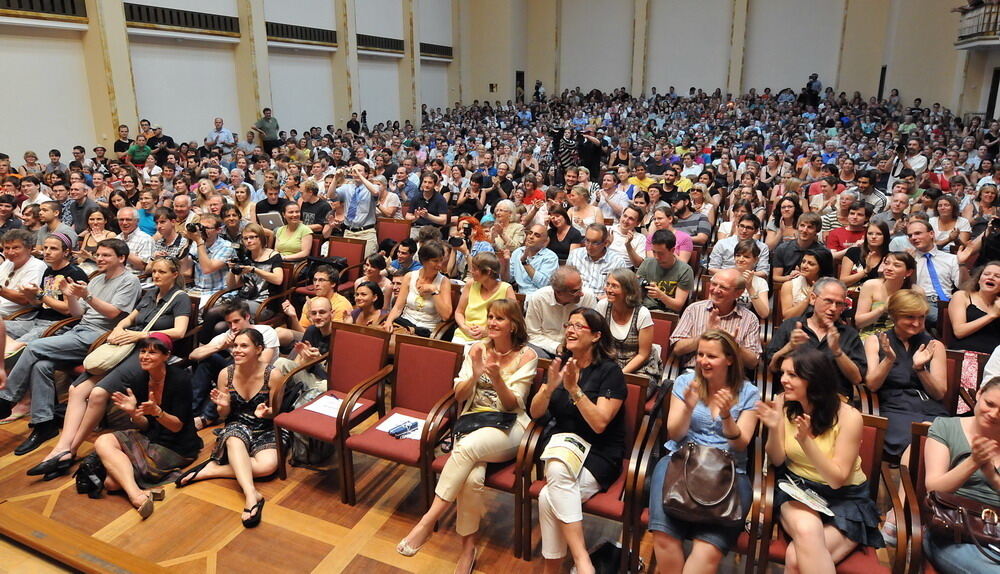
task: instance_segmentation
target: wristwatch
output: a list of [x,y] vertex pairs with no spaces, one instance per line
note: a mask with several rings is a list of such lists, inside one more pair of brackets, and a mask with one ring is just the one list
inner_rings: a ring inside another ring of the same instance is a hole
[[573,405],[576,405],[579,400],[585,396],[585,394],[582,390],[578,389],[576,392],[571,395],[571,401]]
[[88,293],[87,296],[84,297],[84,301],[89,304],[90,304],[94,297],[92,294]]

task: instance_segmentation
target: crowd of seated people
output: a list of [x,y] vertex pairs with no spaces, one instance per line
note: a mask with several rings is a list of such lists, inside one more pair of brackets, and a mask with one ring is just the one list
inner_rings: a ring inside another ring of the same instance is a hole
[[[69,474],[91,441],[108,470],[107,488],[123,491],[145,519],[171,480],[181,487],[209,478],[234,477],[245,499],[244,526],[259,525],[265,500],[253,482],[278,468],[273,395],[294,367],[323,354],[338,322],[460,343],[467,355],[454,387],[463,413],[498,412],[515,424],[478,430],[457,440],[429,510],[397,547],[407,556],[417,553],[448,506],[457,503],[461,572],[475,563],[484,465],[511,459],[530,419],[548,419],[557,431],[576,433],[592,445],[581,473],[547,460],[539,511],[546,568],[556,572],[568,550],[578,571],[593,571],[584,543],[581,504],[617,481],[624,458],[626,374],[646,379],[652,417],[667,412],[662,461],[651,467],[650,528],[659,572],[683,570],[683,540],[694,539],[690,558],[715,570],[741,530],[696,525],[665,514],[659,497],[671,454],[690,442],[729,450],[739,463],[740,505],[749,511],[749,441],[766,426],[768,459],[853,518],[827,520],[792,499],[774,499],[789,538],[785,567],[794,572],[843,560],[858,546],[881,547],[878,511],[866,500],[858,452],[861,407],[888,419],[885,456],[904,463],[912,424],[956,415],[949,349],[986,363],[985,374],[961,382],[972,390],[1000,372],[1000,223],[996,218],[1000,122],[958,117],[940,106],[904,105],[897,93],[882,101],[817,88],[813,78],[802,94],[753,90],[737,97],[697,90],[641,95],[571,91],[522,103],[483,102],[423,112],[421,126],[354,121],[345,128],[282,130],[269,109],[243,141],[218,119],[205,140],[179,143],[144,121],[132,140],[130,126],[120,126],[113,150],[76,147],[68,166],[54,149],[45,165],[29,150],[19,166],[0,153],[0,311],[5,325],[0,424],[30,416],[31,430],[14,452],[49,451],[28,473],[49,480]],[[130,351],[109,370],[79,369],[97,339]],[[990,443],[973,448],[976,462],[999,464],[994,417],[984,416]],[[200,447],[199,430],[223,425],[209,459],[188,470]],[[341,238],[363,243],[363,255],[346,268],[331,249]],[[74,371],[65,412],[57,406],[57,371]],[[928,483],[957,487],[960,479],[941,481],[945,455],[929,451],[935,462]],[[974,413],[997,410],[994,385],[980,394]],[[540,389],[531,389],[537,359],[553,360]],[[382,236],[388,224],[407,226],[410,235]],[[127,420],[104,416],[113,405]]]

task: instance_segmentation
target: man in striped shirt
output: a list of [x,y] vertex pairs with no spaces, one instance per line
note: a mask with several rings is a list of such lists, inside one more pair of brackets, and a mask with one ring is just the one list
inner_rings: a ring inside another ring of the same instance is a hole
[[760,337],[760,321],[750,310],[735,303],[745,289],[745,283],[740,272],[733,268],[722,270],[713,275],[711,280],[708,299],[692,303],[683,313],[671,336],[673,354],[681,358],[685,367],[693,367],[698,340],[702,333],[710,329],[718,329],[728,332],[739,345],[744,366],[749,369],[756,368],[762,353]]
[[577,268],[582,276],[584,286],[590,290],[599,298],[603,298],[606,279],[612,270],[622,267],[627,267],[627,263],[619,254],[608,249],[610,242],[610,234],[608,228],[599,222],[587,226],[583,248],[571,250],[567,263]]

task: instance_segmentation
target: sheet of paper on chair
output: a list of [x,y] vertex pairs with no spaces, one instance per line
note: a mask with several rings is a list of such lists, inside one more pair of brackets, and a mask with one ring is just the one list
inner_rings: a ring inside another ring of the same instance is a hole
[[411,422],[415,422],[418,426],[409,433],[401,438],[406,439],[420,440],[423,428],[425,424],[425,420],[398,413],[394,413],[375,428],[380,431],[387,433],[394,428],[400,425]]
[[[311,411],[333,418],[337,417],[342,404],[342,400],[335,396],[327,395],[320,398],[304,408]],[[359,403],[355,403],[352,411],[361,407]]]

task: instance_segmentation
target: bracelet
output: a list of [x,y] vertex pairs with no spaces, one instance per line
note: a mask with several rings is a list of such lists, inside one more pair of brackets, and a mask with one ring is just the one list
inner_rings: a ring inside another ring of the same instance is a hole
[[571,404],[576,405],[579,400],[585,396],[585,394],[582,390],[578,389],[576,392],[571,395]]

